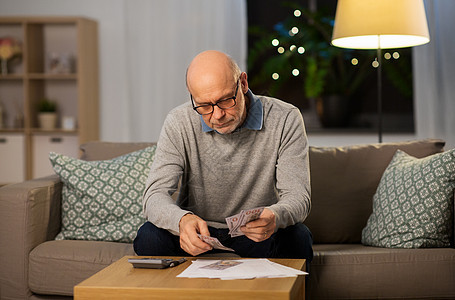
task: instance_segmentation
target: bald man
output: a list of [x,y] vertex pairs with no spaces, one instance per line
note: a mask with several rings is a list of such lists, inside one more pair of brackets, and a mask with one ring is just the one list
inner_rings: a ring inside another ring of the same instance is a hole
[[[143,199],[144,213],[148,220],[139,230],[134,243],[135,252],[139,255],[168,256],[196,255],[217,251],[199,238],[198,234],[217,238],[224,246],[234,249],[235,253],[243,257],[305,258],[310,261],[313,256],[311,231],[302,223],[310,212],[310,186],[307,137],[302,116],[296,107],[277,99],[254,95],[248,88],[247,74],[241,71],[235,61],[224,53],[217,51],[205,51],[196,56],[188,67],[186,81],[191,100],[172,110],[166,118],[159,139],[155,157],[146,186]],[[225,218],[250,208],[265,207],[259,218],[240,228],[244,235],[231,238]],[[172,196],[177,189],[181,180],[178,200],[173,200]]]

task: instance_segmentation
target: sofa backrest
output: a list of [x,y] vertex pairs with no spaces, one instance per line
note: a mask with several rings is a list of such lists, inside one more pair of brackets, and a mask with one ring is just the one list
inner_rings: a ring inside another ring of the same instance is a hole
[[427,139],[406,142],[358,145],[341,147],[310,147],[309,156],[310,164],[312,199],[312,208],[309,216],[305,222],[313,234],[314,243],[360,243],[362,230],[365,226],[372,211],[372,199],[383,173],[398,148],[409,154],[419,158],[441,152],[446,142],[438,139]]
[[82,151],[81,155],[81,159],[88,161],[101,160],[106,160],[110,159],[132,152],[143,149],[152,145],[156,145],[156,143],[136,142],[137,143],[123,142],[109,142],[98,141],[94,142],[89,142],[81,145],[80,150]]
[[[358,145],[341,147],[310,147],[309,156],[310,163],[312,198],[312,207],[311,212],[305,223],[313,233],[314,243],[359,243],[361,239],[361,233],[372,211],[372,199],[382,175],[398,148],[415,157],[423,157],[443,151],[445,141],[437,139],[427,139],[407,142]],[[102,142],[90,142],[80,146],[82,153],[81,158],[88,161],[109,159],[156,144],[154,143]]]

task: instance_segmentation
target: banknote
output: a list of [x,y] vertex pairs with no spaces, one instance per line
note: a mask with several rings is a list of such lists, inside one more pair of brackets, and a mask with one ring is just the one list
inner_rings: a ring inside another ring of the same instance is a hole
[[257,207],[259,208],[255,208],[246,210],[242,210],[240,213],[226,218],[226,222],[228,226],[231,237],[235,237],[240,236],[245,234],[239,228],[243,226],[249,222],[258,219],[262,212],[264,208],[265,207]]
[[237,230],[237,226],[238,228],[240,224],[241,214],[242,213],[238,213],[238,214],[228,217],[225,219],[229,229],[230,230],[229,233],[231,236],[232,238],[232,233]]
[[210,245],[215,249],[225,250],[234,252],[235,251],[231,248],[224,246],[217,238],[198,234],[198,236],[201,240]]
[[233,267],[242,263],[243,262],[241,262],[234,260],[221,260],[211,264],[207,265],[203,267],[201,267],[201,269],[218,270],[223,270]]

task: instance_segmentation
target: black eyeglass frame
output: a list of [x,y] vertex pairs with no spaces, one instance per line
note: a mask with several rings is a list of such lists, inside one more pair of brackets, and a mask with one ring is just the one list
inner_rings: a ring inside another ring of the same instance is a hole
[[[229,109],[235,106],[237,102],[236,103],[236,99],[238,91],[239,86],[240,78],[237,80],[235,93],[233,97],[231,97],[219,100],[216,103],[212,104],[210,103],[198,106],[196,106],[194,105],[194,101],[192,97],[192,95],[190,92],[190,100],[191,98],[193,108],[198,114],[203,115],[208,115],[212,113],[213,113],[215,105],[216,106],[223,110],[228,109]],[[224,107],[220,107],[219,104],[221,102],[227,101],[229,100],[233,100],[234,102],[234,104],[232,106],[223,108]],[[201,113],[196,109],[203,107],[207,107],[211,105],[212,109],[210,112],[206,113]]]

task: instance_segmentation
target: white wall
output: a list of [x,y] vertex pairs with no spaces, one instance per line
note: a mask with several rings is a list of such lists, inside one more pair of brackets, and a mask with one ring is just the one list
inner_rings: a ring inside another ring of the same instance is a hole
[[0,15],[4,16],[11,15],[18,15],[43,16],[57,15],[82,16],[94,19],[99,23],[100,75],[100,108],[102,112],[100,118],[101,124],[101,138],[109,140],[123,140],[126,134],[125,129],[125,117],[121,112],[126,110],[126,102],[123,101],[126,95],[124,73],[125,75],[124,60],[119,58],[125,57],[124,47],[119,46],[124,43],[124,35],[123,0],[80,0],[76,1],[66,0],[0,0]]
[[[166,0],[0,0],[0,16],[24,15],[29,16],[82,16],[97,20],[99,29],[100,73],[100,123],[101,139],[108,141],[157,141],[166,113],[172,108],[188,100],[188,95],[185,85],[185,70],[192,57],[200,51],[207,49],[219,49],[231,54],[243,69],[246,65],[246,6],[244,0],[197,0],[192,1]],[[150,56],[156,60],[151,62]],[[215,18],[218,22],[211,21]]]

